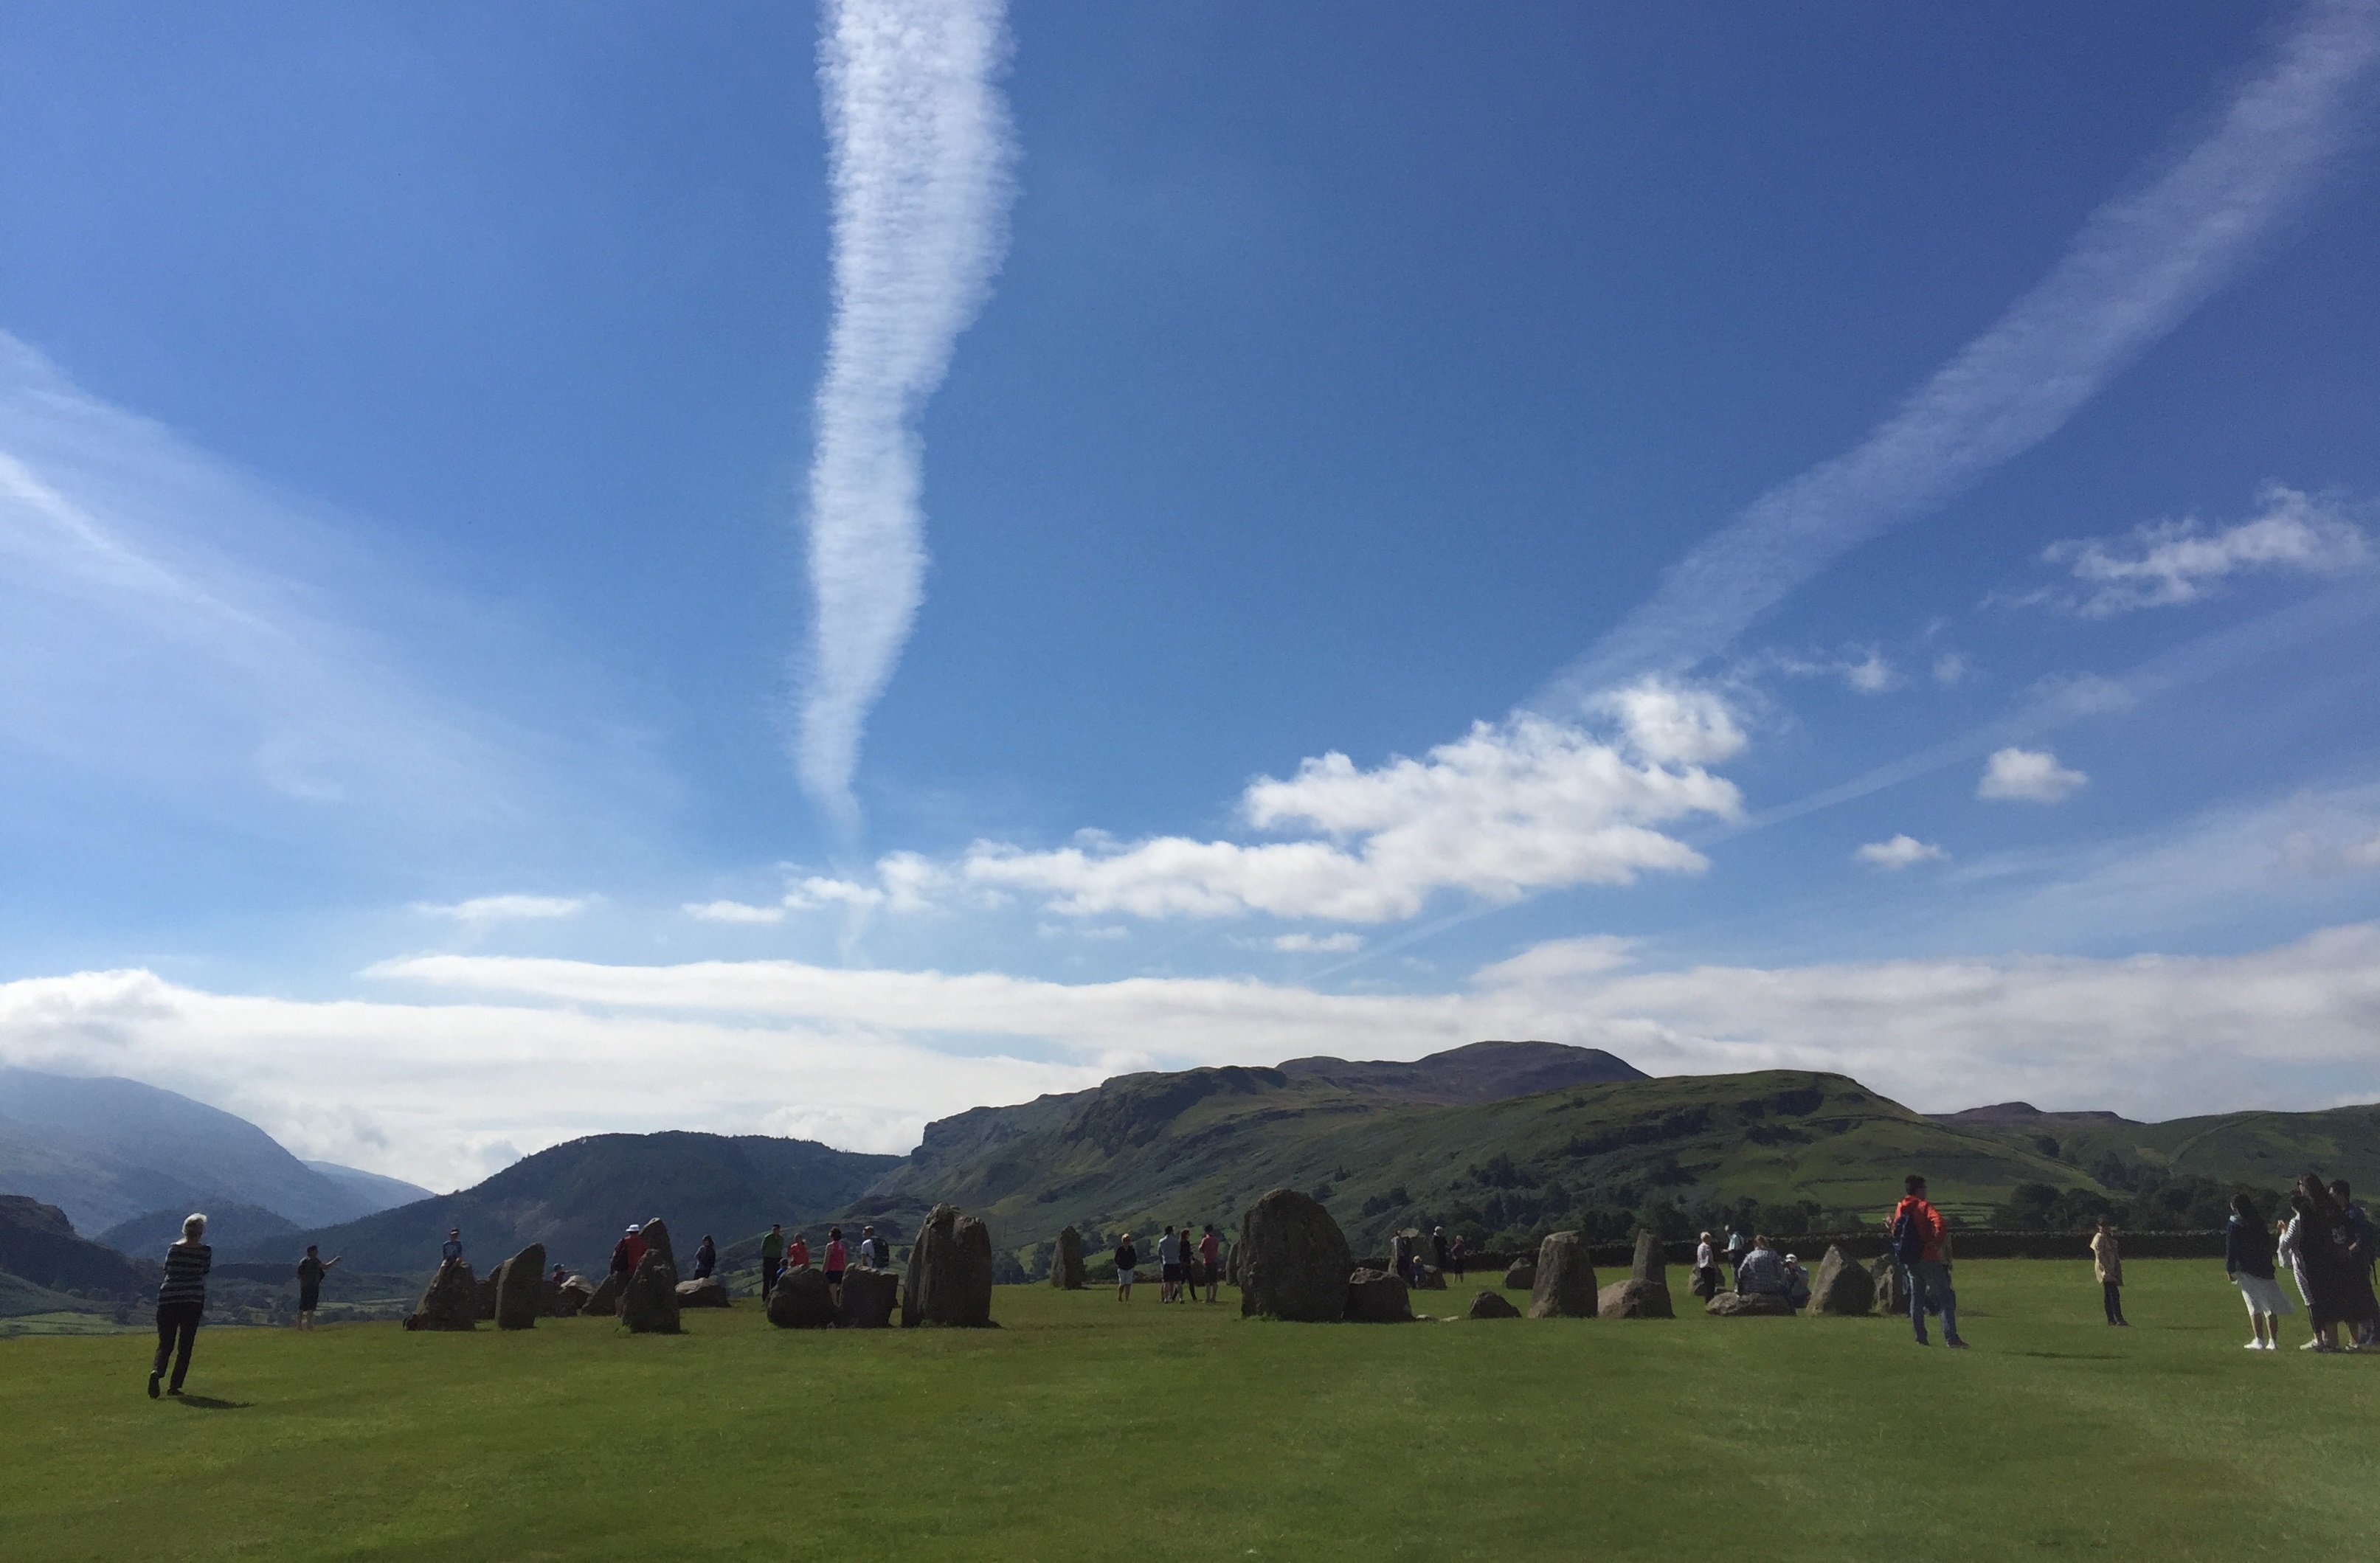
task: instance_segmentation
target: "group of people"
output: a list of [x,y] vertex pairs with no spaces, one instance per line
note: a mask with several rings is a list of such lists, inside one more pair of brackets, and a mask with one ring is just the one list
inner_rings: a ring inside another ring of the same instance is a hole
[[1390,1269],[1410,1287],[1418,1287],[1423,1282],[1425,1263],[1442,1276],[1451,1276],[1458,1279],[1465,1278],[1468,1250],[1464,1239],[1458,1234],[1450,1242],[1442,1226],[1435,1226],[1428,1239],[1428,1260],[1422,1260],[1415,1241],[1415,1234],[1401,1231],[1391,1235],[1390,1254]]
[[[1756,1233],[1748,1240],[1739,1231],[1731,1233],[1724,1254],[1734,1273],[1734,1290],[1741,1293],[1782,1296],[1796,1311],[1807,1303],[1810,1296],[1810,1277],[1796,1254],[1779,1254],[1770,1236]],[[1706,1230],[1699,1235],[1692,1288],[1695,1295],[1706,1301],[1719,1290],[1721,1252],[1715,1247],[1714,1234]]]
[[2380,1300],[2375,1300],[2374,1267],[2380,1261],[2380,1235],[2344,1180],[2325,1183],[2313,1173],[2302,1176],[2287,1199],[2288,1214],[2266,1225],[2248,1194],[2236,1195],[2226,1232],[2225,1269],[2240,1290],[2251,1316],[2253,1337],[2244,1349],[2270,1351],[2278,1349],[2278,1317],[2294,1310],[2276,1277],[2278,1265],[2287,1265],[2308,1313],[2312,1337],[2301,1349],[2325,1352],[2380,1349]]
[[[1160,1302],[1188,1302],[1197,1301],[1201,1281],[1205,1290],[1204,1302],[1218,1302],[1221,1275],[1222,1241],[1211,1222],[1195,1241],[1186,1223],[1180,1228],[1166,1226],[1157,1244],[1157,1261],[1160,1271]],[[1141,1258],[1131,1232],[1121,1233],[1113,1253],[1119,1301],[1129,1302]]]
[[[808,1268],[812,1255],[804,1232],[796,1231],[788,1238],[781,1223],[773,1223],[759,1243],[762,1292],[764,1305],[785,1273]],[[821,1260],[832,1303],[840,1309],[844,1274],[854,1257],[844,1243],[843,1229],[831,1225]],[[856,1257],[860,1268],[891,1269],[891,1250],[872,1224],[864,1224]]]

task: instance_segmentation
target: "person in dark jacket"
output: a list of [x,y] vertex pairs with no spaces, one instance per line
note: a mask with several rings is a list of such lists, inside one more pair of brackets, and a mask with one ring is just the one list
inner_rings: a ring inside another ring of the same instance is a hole
[[2227,1226],[2224,1261],[2227,1277],[2239,1288],[2251,1315],[2253,1337],[2244,1349],[2267,1351],[2277,1350],[2277,1316],[2294,1310],[2276,1277],[2276,1240],[2247,1192],[2235,1194]]
[[1122,1234],[1114,1253],[1119,1301],[1129,1302],[1131,1290],[1136,1279],[1137,1252],[1132,1241],[1132,1234],[1126,1232]]
[[2349,1269],[2348,1305],[2355,1349],[2369,1349],[2380,1334],[2380,1297],[2375,1296],[2374,1282],[2376,1240],[2380,1239],[2363,1208],[2352,1201],[2350,1183],[2343,1180],[2334,1180],[2327,1189],[2342,1215]]
[[717,1258],[717,1250],[711,1234],[705,1234],[702,1238],[695,1257],[694,1278],[698,1280],[708,1278],[714,1273]]
[[318,1245],[309,1244],[295,1272],[300,1287],[297,1324],[300,1330],[312,1330],[319,1304],[322,1286],[328,1270],[342,1262],[342,1256],[324,1261],[320,1257]]
[[183,1237],[167,1250],[155,1317],[158,1342],[147,1387],[149,1397],[156,1399],[171,1356],[173,1368],[168,1394],[181,1396],[194,1346],[195,1335],[206,1305],[205,1278],[211,1267],[211,1248],[202,1241],[207,1221],[205,1215],[193,1213],[183,1223]]
[[2301,1179],[2289,1203],[2296,1214],[2297,1249],[2313,1335],[2311,1350],[2332,1352],[2342,1349],[2337,1338],[2340,1325],[2355,1322],[2354,1281],[2362,1278],[2351,1276],[2345,1214],[2317,1176],[2310,1172]]

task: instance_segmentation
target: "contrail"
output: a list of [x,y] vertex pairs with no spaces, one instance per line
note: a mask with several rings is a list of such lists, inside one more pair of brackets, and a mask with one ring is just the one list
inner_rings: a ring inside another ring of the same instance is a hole
[[1760,615],[1847,550],[1944,503],[1992,469],[2053,433],[2096,392],[2241,269],[2279,223],[2298,208],[2349,137],[2380,48],[2380,5],[2374,0],[2316,0],[2279,41],[2268,63],[2225,104],[2210,133],[2140,189],[2100,206],[2048,275],[1954,357],[1859,445],[1772,490],[1670,571],[1653,596],[1528,701],[1530,709],[1572,716],[1597,692],[1649,673],[1680,672],[1721,649]]
[[834,206],[832,264],[835,311],[815,406],[816,443],[809,484],[808,556],[815,610],[800,702],[796,768],[803,787],[847,835],[858,823],[852,784],[865,717],[888,683],[920,602],[924,563],[919,413],[946,373],[956,338],[982,304],[1004,248],[1014,139],[995,79],[1008,54],[1002,0],[830,0],[822,8],[819,64]]

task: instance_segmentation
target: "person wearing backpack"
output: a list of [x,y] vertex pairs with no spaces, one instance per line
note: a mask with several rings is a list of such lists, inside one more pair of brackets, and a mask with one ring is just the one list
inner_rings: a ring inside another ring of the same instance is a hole
[[1894,1208],[1888,1230],[1892,1254],[1907,1278],[1912,1325],[1917,1344],[1929,1345],[1925,1321],[1930,1301],[1940,1312],[1946,1346],[1961,1350],[1968,1346],[1957,1330],[1955,1296],[1942,1252],[1947,1230],[1943,1218],[1925,1198],[1926,1180],[1913,1173],[1905,1180],[1905,1195]]

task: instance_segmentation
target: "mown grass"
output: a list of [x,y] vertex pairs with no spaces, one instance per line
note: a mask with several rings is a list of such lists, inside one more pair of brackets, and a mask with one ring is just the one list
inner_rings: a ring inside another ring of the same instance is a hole
[[[1839,1551],[1932,1560],[2069,1555],[2225,1559],[2365,1555],[2380,1517],[2371,1476],[2380,1359],[2241,1351],[2245,1317],[2211,1261],[2131,1265],[2131,1330],[2105,1327],[2087,1266],[1972,1260],[1958,1267],[1969,1353],[1917,1350],[1895,1320],[1471,1321],[1385,1328],[1242,1322],[1232,1297],[1214,1308],[1004,1287],[997,1331],[774,1332],[753,1306],[689,1317],[683,1338],[626,1337],[610,1320],[549,1321],[529,1334],[409,1335],[391,1326],[202,1332],[187,1402],[144,1399],[147,1338],[25,1339],[0,1344],[0,1552],[15,1563],[72,1558],[804,1558],[858,1555],[989,1559],[1147,1553],[1170,1557],[1665,1557]],[[1423,1308],[1463,1305],[1461,1292],[1420,1295]]]

